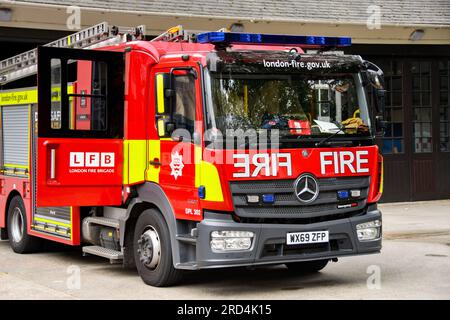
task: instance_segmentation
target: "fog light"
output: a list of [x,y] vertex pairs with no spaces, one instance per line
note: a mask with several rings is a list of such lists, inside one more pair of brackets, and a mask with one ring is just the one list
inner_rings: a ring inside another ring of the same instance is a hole
[[356,226],[357,232],[357,234],[359,241],[365,241],[374,240],[380,238],[381,234],[381,225],[382,225],[380,220],[376,220],[372,221],[359,224]]
[[252,247],[252,240],[254,236],[254,232],[244,231],[213,231],[211,234],[210,246],[213,252],[239,251],[248,250]]
[[247,195],[247,202],[250,203],[259,203],[259,199],[260,200],[258,195]]
[[350,193],[352,198],[357,198],[361,196],[361,191],[359,190],[351,190]]

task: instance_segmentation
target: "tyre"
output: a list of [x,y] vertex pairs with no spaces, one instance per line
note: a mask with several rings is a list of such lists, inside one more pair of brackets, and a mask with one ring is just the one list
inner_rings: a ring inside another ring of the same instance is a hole
[[314,261],[309,261],[299,262],[287,263],[286,265],[289,270],[290,271],[298,273],[314,273],[319,271],[323,269],[328,264],[329,260],[316,260]]
[[173,285],[181,280],[182,271],[174,268],[173,264],[171,244],[169,230],[163,217],[159,211],[154,209],[148,209],[141,213],[135,225],[134,238],[133,242],[135,262],[139,275],[146,284],[157,287],[165,287]]
[[42,246],[42,239],[28,235],[27,232],[27,221],[25,208],[21,197],[17,195],[12,198],[8,208],[7,224],[7,228],[9,240],[10,245],[14,252],[19,253],[30,253],[38,251]]

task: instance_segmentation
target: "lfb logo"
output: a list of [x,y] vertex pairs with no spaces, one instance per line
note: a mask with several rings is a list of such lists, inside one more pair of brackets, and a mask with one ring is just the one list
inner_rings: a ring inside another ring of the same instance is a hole
[[183,158],[184,157],[178,153],[180,152],[177,151],[171,154],[171,160],[170,167],[172,171],[171,170],[171,175],[174,176],[174,177],[176,181],[179,176],[182,176],[182,171],[184,167]]
[[70,152],[70,167],[114,167],[115,163],[115,154],[111,152]]

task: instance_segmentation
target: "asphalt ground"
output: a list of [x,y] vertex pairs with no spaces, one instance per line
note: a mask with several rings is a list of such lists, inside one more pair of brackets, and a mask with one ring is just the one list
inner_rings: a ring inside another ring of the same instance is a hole
[[280,299],[284,300],[299,299],[450,299],[450,200],[410,203],[384,204],[380,205],[383,215],[383,248],[380,254],[342,258],[336,263],[331,263],[321,272],[311,275],[292,274],[283,266],[260,267],[255,269],[239,268],[188,272],[179,286],[167,288],[156,288],[145,285],[135,271],[124,270],[120,265],[111,265],[103,258],[91,256],[83,257],[79,248],[67,248],[59,246],[50,246],[43,252],[33,254],[19,255],[12,252],[7,241],[0,241],[0,299],[210,299]]

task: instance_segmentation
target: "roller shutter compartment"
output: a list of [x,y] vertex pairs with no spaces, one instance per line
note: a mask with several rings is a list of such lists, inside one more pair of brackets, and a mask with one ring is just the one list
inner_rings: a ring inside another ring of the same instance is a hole
[[13,169],[15,166],[20,167],[28,167],[29,163],[28,155],[29,137],[29,105],[20,105],[16,106],[7,106],[2,108],[3,139],[3,165],[9,169]]

